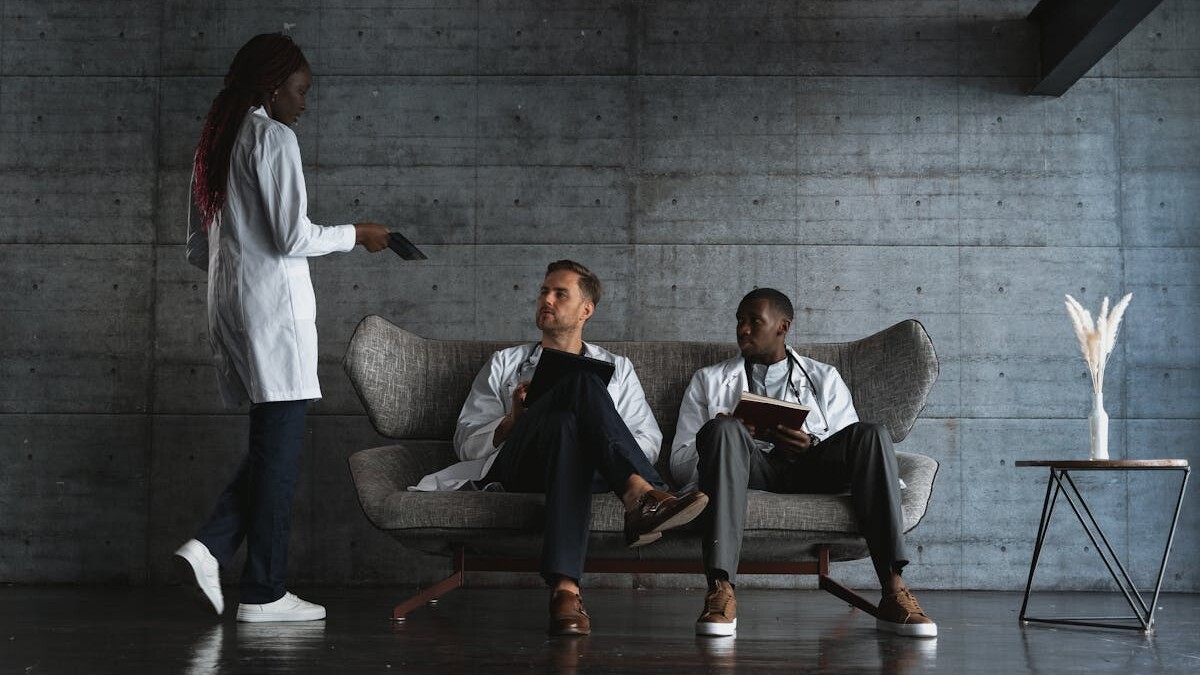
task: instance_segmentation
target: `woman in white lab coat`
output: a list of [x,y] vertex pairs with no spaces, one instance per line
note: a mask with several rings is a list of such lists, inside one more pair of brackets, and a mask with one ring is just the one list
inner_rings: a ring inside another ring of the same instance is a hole
[[229,565],[244,538],[248,549],[240,585],[238,621],[291,621],[324,619],[326,609],[288,593],[285,586],[292,500],[303,443],[307,402],[321,397],[317,376],[317,343],[314,296],[306,257],[351,250],[358,243],[373,253],[387,247],[387,228],[367,222],[336,226],[318,226],[307,218],[307,198],[298,145],[291,127],[304,112],[313,74],[302,52],[289,37],[276,33],[255,36],[240,49],[208,114],[195,156],[187,252],[189,261],[208,271],[208,311],[209,333],[223,399],[231,407],[250,401],[249,450],[231,483],[221,495],[209,520],[176,553],[186,572],[219,615],[224,609],[218,565]]

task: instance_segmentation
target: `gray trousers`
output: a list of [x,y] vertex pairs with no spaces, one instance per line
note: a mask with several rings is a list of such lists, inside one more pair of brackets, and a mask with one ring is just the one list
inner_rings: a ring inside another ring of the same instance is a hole
[[746,517],[748,491],[752,489],[781,493],[850,493],[857,522],[867,544],[881,587],[885,587],[893,571],[899,572],[908,561],[903,539],[903,524],[897,464],[890,436],[881,424],[855,423],[819,442],[816,447],[798,455],[779,449],[767,454],[756,449],[750,433],[733,417],[717,417],[705,424],[697,434],[699,489],[709,496],[709,504],[702,517],[704,566],[711,579],[716,571],[725,572],[731,583],[735,583]]

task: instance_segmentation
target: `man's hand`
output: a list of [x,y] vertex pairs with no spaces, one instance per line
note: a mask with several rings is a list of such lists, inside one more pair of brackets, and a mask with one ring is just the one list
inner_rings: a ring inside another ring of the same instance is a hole
[[512,397],[511,415],[514,422],[522,415],[527,408],[525,401],[530,381],[526,380],[519,383],[513,390]]
[[382,224],[371,222],[360,222],[354,224],[356,239],[356,244],[362,244],[368,251],[373,253],[384,249],[388,247],[389,235],[388,229]]
[[774,444],[776,448],[782,449],[787,452],[799,454],[812,447],[812,439],[807,433],[799,429],[792,429],[778,424],[774,429],[767,430],[764,439]]
[[511,406],[509,414],[505,416],[495,430],[493,436],[493,446],[499,446],[506,440],[517,420],[527,409],[525,401],[530,381],[521,381],[514,389],[511,396]]

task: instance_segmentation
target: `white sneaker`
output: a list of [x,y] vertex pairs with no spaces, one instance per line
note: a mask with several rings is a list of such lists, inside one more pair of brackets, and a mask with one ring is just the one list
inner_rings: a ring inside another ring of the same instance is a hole
[[326,611],[323,606],[304,601],[288,591],[283,597],[276,601],[264,604],[239,604],[237,615],[237,620],[241,622],[264,622],[309,621],[326,619]]
[[173,554],[186,562],[190,568],[191,575],[184,575],[191,580],[193,586],[206,598],[218,615],[223,614],[224,604],[219,573],[219,563],[206,546],[195,539],[190,539]]

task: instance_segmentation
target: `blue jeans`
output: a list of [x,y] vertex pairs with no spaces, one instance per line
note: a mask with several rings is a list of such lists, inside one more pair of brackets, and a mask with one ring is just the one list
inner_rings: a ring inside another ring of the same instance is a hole
[[284,595],[293,492],[296,486],[300,455],[303,450],[307,401],[283,401],[253,404],[250,409],[249,449],[233,479],[220,496],[211,516],[195,536],[227,568],[243,539],[247,542],[247,556],[240,584],[240,602],[247,604],[265,604],[279,599]]

